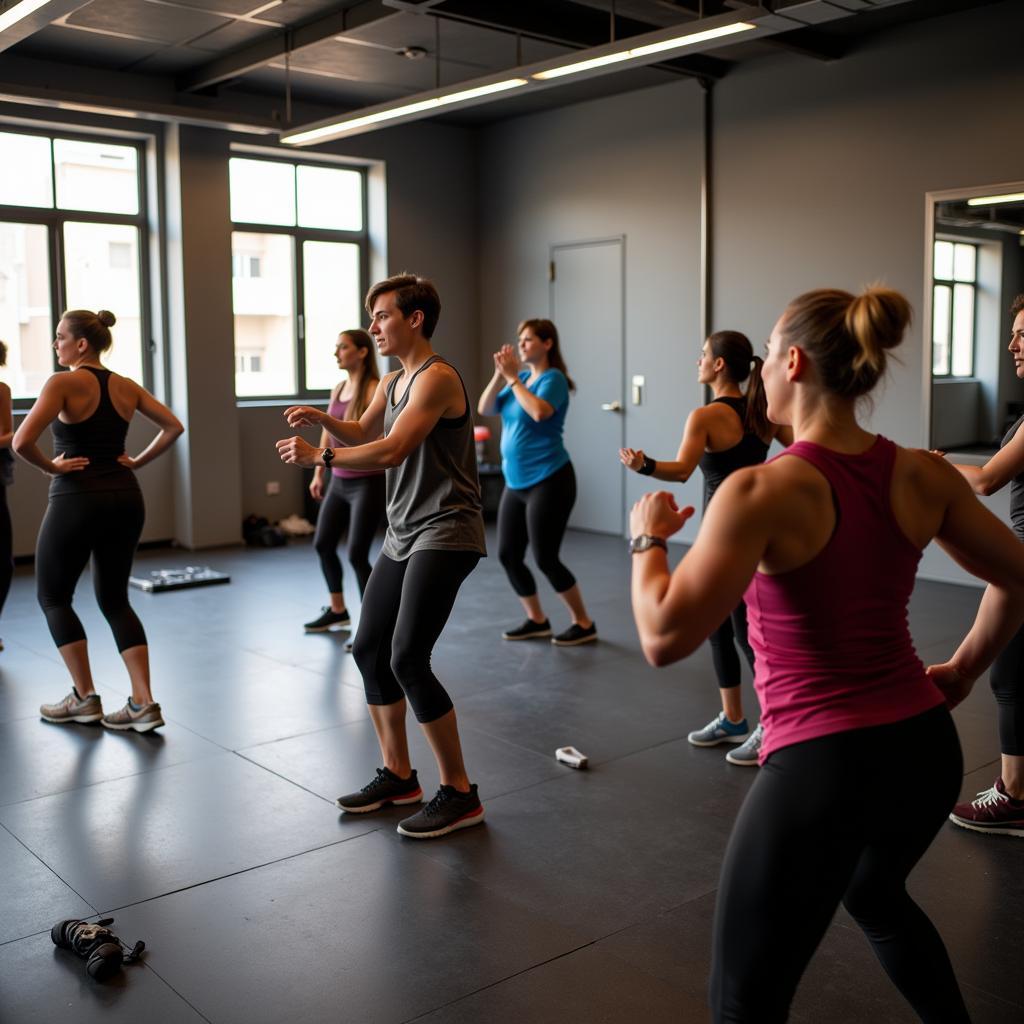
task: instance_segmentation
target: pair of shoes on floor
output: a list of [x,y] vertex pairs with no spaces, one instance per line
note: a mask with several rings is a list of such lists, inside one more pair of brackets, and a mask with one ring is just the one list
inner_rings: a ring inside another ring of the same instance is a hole
[[144,733],[165,725],[159,704],[155,702],[133,707],[130,696],[123,709],[104,715],[100,696],[96,692],[82,698],[73,687],[71,692],[61,701],[55,704],[45,704],[40,707],[40,715],[46,721],[57,724],[79,723],[87,724],[99,721],[104,727],[119,731],[133,731]]
[[323,606],[319,616],[313,620],[304,624],[304,630],[308,633],[324,632],[334,629],[343,629],[352,626],[349,611],[335,612],[328,606]]
[[[398,824],[397,831],[406,837],[420,839],[436,838],[484,822],[484,811],[474,783],[467,794],[447,785],[442,785],[435,796],[418,812]],[[389,805],[401,806],[423,802],[423,792],[414,769],[408,779],[403,779],[385,767],[376,770],[376,777],[359,791],[337,798],[336,805],[342,810],[352,814],[370,813]]]
[[990,789],[978,793],[974,800],[957,804],[949,816],[950,821],[961,827],[980,832],[1024,837],[1024,800],[1014,799],[1007,793],[1002,779],[998,777]]
[[729,720],[723,710],[702,729],[689,733],[687,739],[693,746],[708,747],[724,744],[737,744],[736,749],[728,752],[725,759],[730,763],[741,766],[757,766],[763,738],[763,728],[760,723],[751,732],[745,718],[736,723]]
[[546,619],[540,624],[528,618],[518,627],[504,631],[502,635],[503,640],[513,641],[537,639],[550,637],[552,643],[558,646],[576,646],[597,640],[596,624],[592,622],[589,627],[583,627],[575,623],[561,633],[553,636],[550,622]]

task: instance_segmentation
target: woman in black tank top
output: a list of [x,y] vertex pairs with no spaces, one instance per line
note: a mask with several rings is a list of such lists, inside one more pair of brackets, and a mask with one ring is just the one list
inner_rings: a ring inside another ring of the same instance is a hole
[[[698,381],[712,389],[713,401],[689,415],[675,462],[654,461],[641,450],[620,449],[620,461],[635,472],[668,481],[685,482],[699,465],[704,477],[704,509],[723,480],[735,470],[764,462],[772,439],[789,440],[779,434],[783,430],[767,420],[765,395],[761,381],[762,360],[755,356],[749,339],[737,331],[722,331],[711,334],[703,345],[698,367]],[[690,733],[687,740],[694,745],[742,744],[726,756],[733,765],[756,766],[761,737],[760,724],[751,732],[743,712],[740,686],[741,668],[736,646],[740,647],[753,673],[754,656],[747,639],[746,607],[742,602],[709,638],[722,701],[722,711],[703,728]],[[749,380],[745,395],[739,386]]]
[[[72,692],[59,703],[42,705],[40,715],[55,724],[100,722],[109,729],[147,732],[164,724],[159,704],[154,702],[150,688],[148,648],[144,630],[128,601],[127,590],[132,561],[144,521],[143,497],[133,472],[165,451],[184,430],[170,409],[136,384],[102,367],[99,356],[113,343],[109,329],[116,320],[111,312],[75,310],[62,315],[54,345],[60,365],[70,370],[52,375],[15,435],[13,443],[16,453],[52,477],[48,505],[40,528],[36,554],[37,594],[52,636],[72,677]],[[105,715],[93,685],[84,629],[72,606],[76,584],[91,556],[96,600],[110,626],[130,676],[132,693],[123,709]],[[138,411],[161,429],[143,452],[133,458],[124,453],[130,418]],[[36,443],[47,426],[51,427],[55,456],[50,460]],[[113,377],[120,410],[110,393]]]

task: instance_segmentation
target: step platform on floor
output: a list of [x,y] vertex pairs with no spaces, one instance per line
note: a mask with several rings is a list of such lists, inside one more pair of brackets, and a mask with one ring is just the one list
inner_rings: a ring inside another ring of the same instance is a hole
[[142,575],[130,577],[129,581],[132,586],[147,592],[162,592],[200,586],[229,583],[231,578],[228,574],[217,571],[207,566],[187,566],[180,568],[154,570]]

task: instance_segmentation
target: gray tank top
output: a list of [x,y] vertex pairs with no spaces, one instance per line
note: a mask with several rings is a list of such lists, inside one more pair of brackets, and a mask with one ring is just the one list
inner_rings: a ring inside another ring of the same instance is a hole
[[[387,469],[385,474],[388,525],[382,552],[392,560],[402,561],[418,550],[474,551],[486,556],[482,508],[469,400],[463,383],[466,406],[465,414],[456,418],[441,418],[424,440],[399,466]],[[406,406],[418,375],[436,362],[448,362],[433,354],[412,376],[400,401],[394,404],[395,387],[405,372],[396,373],[387,384],[383,435],[387,435]]]
[[[1012,527],[1019,540],[1024,541],[1024,473],[1020,473],[1010,481],[1010,517]],[[1003,438],[1000,447],[1005,447],[1013,438],[1024,421],[1023,415],[1007,432]]]

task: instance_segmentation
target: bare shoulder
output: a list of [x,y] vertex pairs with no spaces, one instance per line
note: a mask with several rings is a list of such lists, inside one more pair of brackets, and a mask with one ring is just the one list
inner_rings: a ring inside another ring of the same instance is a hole
[[942,456],[934,452],[920,449],[897,448],[895,471],[898,478],[911,486],[948,494],[952,491],[963,488],[971,490],[957,469]]

